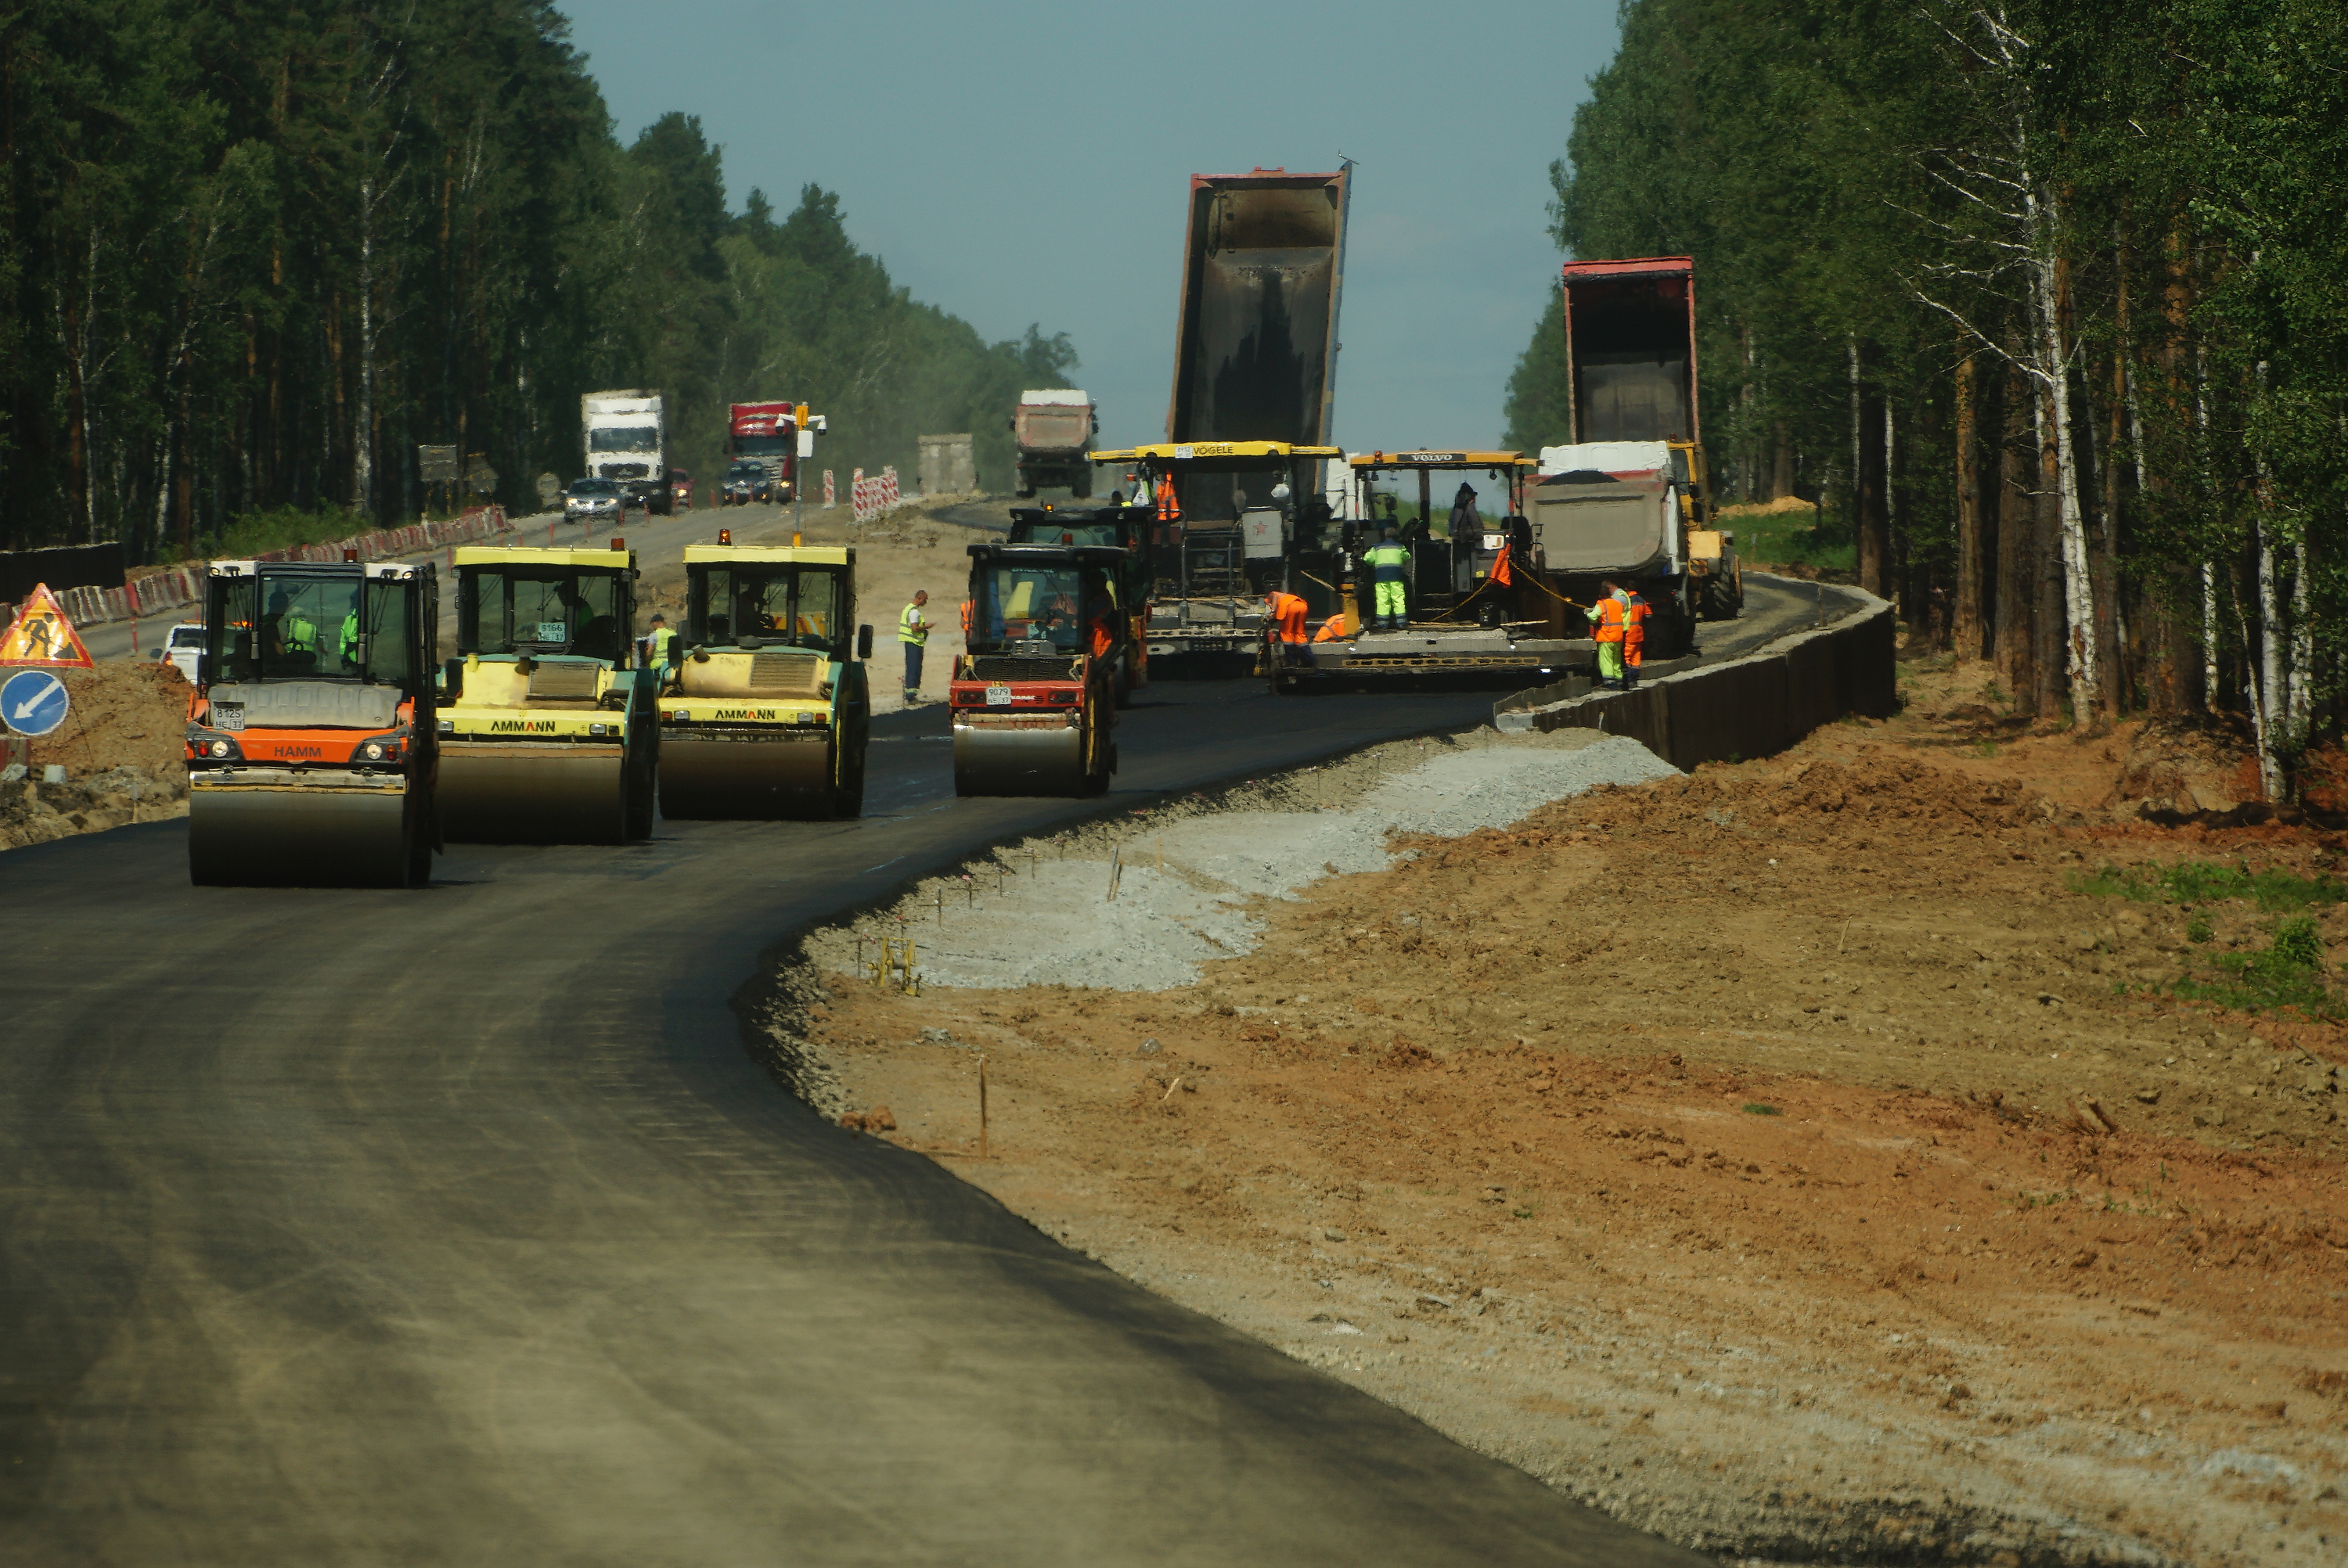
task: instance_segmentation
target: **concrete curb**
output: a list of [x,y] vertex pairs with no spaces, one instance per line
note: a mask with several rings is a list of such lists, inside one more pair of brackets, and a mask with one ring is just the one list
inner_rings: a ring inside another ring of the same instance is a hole
[[1861,589],[1833,585],[1813,585],[1850,608],[1832,625],[1792,634],[1760,653],[1655,678],[1631,692],[1597,692],[1529,709],[1502,704],[1495,710],[1495,726],[1507,733],[1586,726],[1636,740],[1674,767],[1685,772],[1704,762],[1770,755],[1797,743],[1818,726],[1849,713],[1885,718],[1897,709],[1894,606]]

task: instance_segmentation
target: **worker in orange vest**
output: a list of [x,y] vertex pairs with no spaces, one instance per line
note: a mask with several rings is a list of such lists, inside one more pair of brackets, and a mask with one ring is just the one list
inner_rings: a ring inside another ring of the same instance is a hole
[[1622,592],[1623,609],[1623,631],[1622,656],[1624,667],[1623,685],[1626,690],[1635,686],[1643,659],[1645,623],[1652,613],[1651,609],[1634,590]]
[[1277,640],[1281,645],[1281,659],[1283,663],[1302,663],[1302,650],[1308,641],[1307,624],[1310,607],[1302,597],[1284,590],[1277,590],[1271,596],[1268,606],[1268,625],[1276,630]]
[[1163,523],[1179,521],[1181,517],[1180,507],[1170,476],[1161,474],[1159,478],[1155,494],[1158,520]]
[[1626,623],[1625,602],[1620,586],[1610,579],[1601,583],[1605,590],[1596,604],[1589,607],[1585,613],[1594,626],[1593,638],[1598,648],[1598,684],[1604,689],[1625,689],[1623,653]]
[[1327,620],[1317,630],[1313,640],[1314,643],[1343,641],[1346,640],[1345,613],[1341,610]]

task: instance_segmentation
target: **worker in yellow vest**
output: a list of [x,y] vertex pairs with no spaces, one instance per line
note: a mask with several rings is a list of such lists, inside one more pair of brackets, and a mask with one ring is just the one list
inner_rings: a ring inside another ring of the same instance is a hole
[[1399,542],[1395,527],[1389,525],[1384,528],[1380,541],[1364,552],[1363,561],[1371,570],[1375,594],[1375,630],[1398,631],[1406,630],[1406,584],[1411,554],[1408,547]]
[[905,665],[903,700],[907,706],[919,703],[923,654],[928,636],[933,626],[922,613],[929,598],[926,589],[918,590],[900,614],[899,640],[903,649]]

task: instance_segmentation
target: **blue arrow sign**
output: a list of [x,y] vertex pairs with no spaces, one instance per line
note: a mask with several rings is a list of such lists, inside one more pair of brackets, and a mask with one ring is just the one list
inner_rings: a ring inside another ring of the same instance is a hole
[[25,670],[0,683],[0,722],[18,733],[34,737],[46,735],[58,728],[68,715],[69,702],[66,685],[56,674],[45,670]]

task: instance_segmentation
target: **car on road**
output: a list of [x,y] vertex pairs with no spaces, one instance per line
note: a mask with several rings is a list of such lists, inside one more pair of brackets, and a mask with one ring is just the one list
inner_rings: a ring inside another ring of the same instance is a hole
[[618,522],[624,516],[625,497],[617,481],[597,477],[585,477],[574,481],[564,493],[564,513],[566,519],[591,523],[603,518]]
[[773,500],[776,494],[776,482],[763,463],[749,459],[737,459],[730,465],[719,496],[720,505],[745,505]]
[[204,641],[204,628],[202,622],[183,622],[171,627],[163,644],[157,649],[155,658],[174,666],[191,685],[196,682],[199,659]]
[[693,503],[694,479],[690,471],[680,467],[672,467],[669,471],[672,509],[690,509]]

